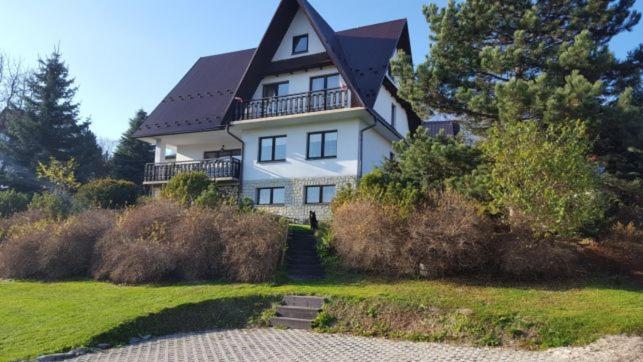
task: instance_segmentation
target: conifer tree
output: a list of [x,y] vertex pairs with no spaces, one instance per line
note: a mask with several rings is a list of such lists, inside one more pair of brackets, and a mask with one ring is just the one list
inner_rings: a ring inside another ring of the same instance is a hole
[[144,167],[146,163],[154,162],[154,150],[152,146],[147,143],[134,138],[133,134],[141,125],[147,116],[145,110],[139,109],[134,118],[130,119],[129,124],[129,128],[122,136],[117,147],[112,159],[112,174],[114,178],[128,180],[140,185],[143,180]]

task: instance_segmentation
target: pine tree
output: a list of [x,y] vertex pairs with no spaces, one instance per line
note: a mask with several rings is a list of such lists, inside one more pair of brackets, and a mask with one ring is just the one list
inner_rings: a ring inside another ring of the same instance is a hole
[[74,85],[74,79],[69,77],[67,65],[62,61],[60,53],[56,50],[47,59],[39,59],[39,66],[35,73],[27,80],[27,91],[23,99],[23,116],[9,122],[4,139],[0,140],[0,152],[15,169],[23,170],[31,178],[39,162],[46,162],[51,158],[64,162],[72,158],[78,163],[77,178],[83,182],[100,175],[102,168],[102,153],[96,142],[95,136],[89,129],[89,121],[79,121],[78,111],[79,105],[73,101],[77,89]]
[[122,136],[117,147],[112,159],[112,174],[114,178],[128,180],[140,185],[143,181],[144,168],[145,164],[154,161],[154,150],[152,146],[147,143],[134,138],[133,137],[134,132],[139,128],[147,116],[147,113],[141,109],[136,114],[134,118],[130,119],[129,128]]
[[608,170],[628,178],[641,176],[643,116],[640,111],[643,101],[641,80],[643,55],[643,46],[639,45],[623,60],[617,60],[609,50],[610,39],[624,31],[630,31],[640,20],[641,14],[631,9],[635,0],[510,0],[504,1],[469,0],[461,2],[451,1],[445,9],[432,5],[424,6],[424,14],[430,27],[432,44],[425,62],[413,70],[408,55],[402,54],[393,63],[393,70],[400,80],[400,93],[412,102],[420,113],[440,112],[459,115],[469,126],[482,132],[494,122],[533,120],[542,124],[567,123],[580,119],[586,123],[592,139],[596,140],[593,150],[607,165]]

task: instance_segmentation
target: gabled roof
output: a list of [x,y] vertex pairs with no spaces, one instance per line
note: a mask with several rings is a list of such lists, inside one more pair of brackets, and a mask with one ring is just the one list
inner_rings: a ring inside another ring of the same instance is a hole
[[[355,103],[371,110],[384,81],[390,58],[398,47],[410,53],[410,46],[406,21],[403,19],[335,32],[306,0],[282,0],[279,5],[260,43],[258,48],[200,58],[197,62],[170,93],[145,120],[134,136],[145,137],[223,129],[232,115],[234,97],[250,99],[262,78],[285,69],[308,68],[329,64],[334,64],[354,95]],[[272,62],[272,58],[296,13],[300,8],[305,14],[326,49],[325,53]]]

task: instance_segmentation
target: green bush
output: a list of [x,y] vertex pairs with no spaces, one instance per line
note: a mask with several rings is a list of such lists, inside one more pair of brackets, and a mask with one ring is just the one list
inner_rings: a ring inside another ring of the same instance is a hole
[[161,195],[166,198],[170,199],[185,205],[192,205],[203,193],[207,191],[212,183],[209,177],[203,172],[186,172],[184,173],[180,173],[173,177],[162,190]]
[[29,202],[29,196],[25,194],[17,192],[13,190],[9,190],[5,191],[0,191],[0,217],[8,217],[14,214],[14,213],[23,211],[27,209]]
[[130,181],[107,178],[92,181],[81,186],[77,194],[77,198],[82,204],[95,207],[116,209],[135,204],[139,193],[139,189],[137,185]]
[[73,197],[67,193],[62,191],[58,191],[54,192],[46,192],[34,195],[30,204],[29,205],[29,210],[40,210],[47,218],[54,219],[63,219],[70,215],[79,206],[74,203]]
[[214,183],[211,183],[206,190],[201,193],[194,201],[194,204],[203,207],[214,208],[220,205],[224,200],[222,196],[219,192],[218,189]]
[[516,215],[523,221],[527,220],[532,230],[538,234],[551,234],[569,235],[591,231],[603,218],[603,199],[600,189],[600,181],[597,167],[588,160],[588,153],[591,146],[587,136],[585,126],[580,122],[562,125],[549,125],[544,131],[538,123],[524,121],[502,124],[498,124],[491,128],[487,139],[483,145],[484,152],[493,160],[491,168],[491,193],[495,207],[507,215]]

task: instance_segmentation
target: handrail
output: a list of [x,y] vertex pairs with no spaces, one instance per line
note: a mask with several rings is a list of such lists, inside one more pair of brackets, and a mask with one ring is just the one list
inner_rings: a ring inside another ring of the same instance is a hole
[[261,98],[237,102],[235,106],[234,120],[244,120],[278,116],[285,115],[298,114],[350,107],[351,103],[350,91],[345,88],[333,88],[322,90],[298,93],[281,96]]
[[241,168],[241,161],[231,156],[227,158],[189,161],[183,161],[156,163],[149,163],[145,165],[144,176],[144,183],[154,183],[167,182],[174,176],[183,172],[204,172],[211,178],[215,180],[225,178],[238,179]]

